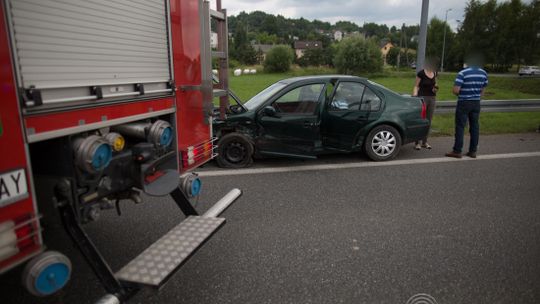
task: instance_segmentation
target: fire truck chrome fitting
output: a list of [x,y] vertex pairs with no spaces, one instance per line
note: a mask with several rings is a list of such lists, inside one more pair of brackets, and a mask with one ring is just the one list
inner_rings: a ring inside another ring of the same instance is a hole
[[115,152],[119,152],[123,150],[125,146],[125,141],[124,137],[120,134],[115,132],[109,132],[105,137],[105,138],[111,146]]
[[168,147],[172,143],[173,137],[173,131],[171,125],[167,122],[162,120],[158,120],[152,124],[148,132],[147,140],[152,143],[157,147]]
[[102,137],[95,135],[91,135],[87,137],[75,140],[74,144],[75,156],[75,164],[81,169],[89,173],[98,173],[108,166],[112,158],[112,149],[107,140]]
[[187,197],[192,198],[197,196],[200,194],[202,186],[202,182],[201,181],[196,173],[189,173],[180,177],[180,187],[182,191]]
[[64,255],[55,251],[50,251],[41,254],[32,259],[24,268],[22,275],[23,284],[30,293],[36,296],[45,296],[50,295],[58,291],[64,287],[70,279],[72,267],[70,260]]
[[96,302],[93,304],[119,304],[121,303],[119,298],[115,295],[111,294],[108,294],[104,296]]

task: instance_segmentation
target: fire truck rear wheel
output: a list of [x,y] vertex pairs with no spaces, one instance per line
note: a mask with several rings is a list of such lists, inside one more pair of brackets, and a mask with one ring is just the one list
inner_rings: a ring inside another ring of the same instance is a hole
[[249,167],[253,161],[253,155],[254,149],[253,145],[247,136],[239,133],[229,133],[221,138],[218,144],[218,155],[216,159],[217,162],[220,167],[229,168],[238,168]]

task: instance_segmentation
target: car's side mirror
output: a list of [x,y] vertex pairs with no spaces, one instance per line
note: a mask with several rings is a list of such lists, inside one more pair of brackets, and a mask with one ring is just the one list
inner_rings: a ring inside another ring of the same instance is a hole
[[271,106],[266,106],[265,108],[264,106],[263,112],[266,116],[275,117],[277,117],[278,116],[275,108]]

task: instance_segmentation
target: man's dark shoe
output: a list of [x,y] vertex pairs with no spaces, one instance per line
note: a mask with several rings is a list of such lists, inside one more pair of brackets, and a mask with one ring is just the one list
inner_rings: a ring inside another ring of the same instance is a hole
[[476,152],[468,152],[466,155],[471,158],[475,158],[477,157]]
[[458,158],[458,159],[462,158],[462,157],[461,153],[458,153],[454,151],[450,152],[449,152],[444,155],[448,157]]

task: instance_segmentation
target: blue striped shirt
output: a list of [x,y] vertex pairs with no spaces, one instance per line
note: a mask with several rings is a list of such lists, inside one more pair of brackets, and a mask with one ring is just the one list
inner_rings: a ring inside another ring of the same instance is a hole
[[480,100],[481,96],[481,92],[483,88],[487,86],[488,80],[487,73],[483,69],[475,67],[469,67],[459,72],[455,80],[454,85],[461,87],[458,97],[458,100]]

